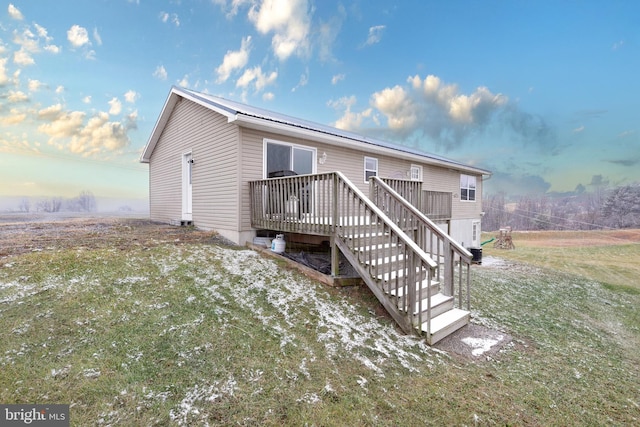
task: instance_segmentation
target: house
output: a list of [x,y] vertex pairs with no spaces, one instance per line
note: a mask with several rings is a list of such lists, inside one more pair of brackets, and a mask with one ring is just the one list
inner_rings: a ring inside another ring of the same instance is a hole
[[[363,277],[378,289],[379,298],[403,299],[406,311],[414,304],[422,304],[422,286],[418,286],[419,293],[414,296],[408,281],[439,281],[445,274],[448,297],[468,298],[468,270],[471,256],[466,247],[479,247],[482,211],[481,201],[483,178],[491,175],[489,171],[409,148],[187,89],[173,86],[141,157],[141,162],[149,164],[149,184],[150,215],[152,220],[194,225],[199,228],[216,230],[219,234],[239,244],[250,243],[261,229],[329,240],[335,253],[343,252]],[[403,254],[385,256],[355,247],[359,237],[374,233],[392,240],[371,245],[379,248],[402,247]],[[409,331],[423,323],[423,315],[392,313],[403,329]],[[427,319],[433,317],[431,302],[427,300]],[[386,302],[387,310],[396,310],[398,304]],[[461,282],[459,292],[454,289],[454,277]],[[427,294],[431,298],[432,288],[427,286]]]

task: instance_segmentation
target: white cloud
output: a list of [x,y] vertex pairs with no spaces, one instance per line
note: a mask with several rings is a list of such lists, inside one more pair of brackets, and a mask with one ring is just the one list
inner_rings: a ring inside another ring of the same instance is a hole
[[58,104],[40,111],[38,114],[39,118],[50,121],[47,123],[43,124],[38,127],[39,132],[49,135],[51,138],[49,142],[52,145],[55,139],[70,137],[77,133],[82,126],[86,114],[84,112],[76,111],[68,112],[62,111],[62,106]]
[[217,83],[222,83],[226,81],[234,70],[243,68],[247,64],[249,57],[249,53],[251,49],[251,37],[249,36],[242,39],[240,50],[234,51],[228,50],[224,56],[222,64],[215,70],[218,76],[216,80]]
[[15,125],[23,122],[27,118],[27,114],[17,109],[12,108],[8,115],[0,116],[0,123],[7,126],[11,125]]
[[185,74],[182,79],[176,82],[178,86],[188,88],[189,86],[189,75],[187,74]]
[[28,95],[21,91],[10,91],[7,95],[7,100],[12,103],[17,103],[26,101],[29,99]]
[[64,86],[60,85],[56,87],[55,92],[56,94],[60,94],[64,93],[65,89]]
[[239,79],[236,83],[236,87],[248,88],[253,82],[256,92],[260,92],[267,86],[272,84],[276,81],[278,73],[274,71],[267,75],[263,73],[260,66],[258,66],[251,69],[247,69]]
[[22,48],[18,51],[14,52],[13,62],[18,65],[22,66],[26,66],[35,64],[35,61],[29,52]]
[[316,30],[317,43],[318,47],[318,56],[321,61],[329,61],[334,59],[332,51],[334,43],[339,34],[343,23],[347,19],[347,14],[344,5],[340,4],[337,7],[337,12],[326,22],[321,22]]
[[13,4],[9,4],[8,7],[8,11],[9,15],[12,19],[19,20],[23,20],[23,16],[19,9],[16,8]]
[[178,27],[180,26],[180,23],[178,15],[174,13],[169,14],[171,13],[165,12],[164,11],[160,13],[160,20],[164,23],[171,23]]
[[43,38],[48,42],[52,41],[52,38],[48,36],[48,32],[45,28],[40,25],[36,23],[34,23],[34,26],[39,37]]
[[140,94],[133,90],[129,90],[124,94],[125,100],[126,102],[130,103],[134,103],[140,98]]
[[355,130],[361,127],[365,119],[371,116],[372,112],[372,108],[365,109],[363,112],[357,113],[350,111],[357,101],[355,96],[351,96],[349,97],[343,97],[335,101],[330,101],[327,105],[337,110],[344,110],[343,116],[334,123],[334,126],[340,129],[349,130]]
[[164,66],[158,66],[153,73],[153,77],[157,78],[160,80],[166,80],[168,76],[167,73],[166,68],[165,70]]
[[272,101],[275,97],[275,95],[271,92],[265,92],[262,97],[264,101]]
[[618,50],[622,48],[624,46],[625,42],[624,40],[620,40],[616,42],[612,45],[612,50]]
[[122,109],[122,104],[120,100],[118,98],[114,97],[107,103],[110,105],[109,114],[112,115],[118,115],[121,113]]
[[29,79],[28,82],[28,88],[29,92],[37,92],[40,88],[44,86],[44,85],[41,81],[34,79]]
[[298,88],[303,87],[307,85],[309,80],[309,72],[308,67],[306,71],[306,72],[301,75],[298,84],[294,87],[292,88],[292,92],[295,92]]
[[579,133],[583,132],[585,128],[584,125],[582,125],[578,127],[573,129],[572,132],[575,133]]
[[386,27],[385,25],[377,25],[379,26],[374,26],[369,28],[368,36],[365,45],[372,45],[377,43],[380,42],[381,38],[382,38],[382,34]]
[[309,46],[308,38],[310,31],[310,11],[306,0],[263,0],[259,6],[253,5],[249,11],[249,18],[260,33],[265,34],[273,32],[272,43],[273,51],[280,60],[285,60],[293,54],[304,55],[308,52]]
[[227,8],[227,0],[211,0],[213,4],[215,4],[221,7],[223,11],[226,11],[226,15],[227,19],[230,19],[237,15],[239,8],[245,5],[251,5],[255,0],[230,0]]
[[110,122],[108,113],[102,112],[91,118],[84,127],[80,129],[76,134],[72,136],[69,146],[71,152],[88,156],[97,154],[103,151],[116,151],[128,145],[129,141],[126,131],[126,127],[120,122]]
[[389,128],[393,130],[412,129],[415,125],[418,119],[415,104],[405,89],[399,86],[391,88],[387,88],[379,92],[372,94],[371,103],[375,108],[386,116]]
[[100,46],[102,45],[102,39],[96,27],[94,27],[93,33],[93,37],[99,47]]
[[497,107],[504,106],[508,100],[504,95],[500,94],[495,95],[489,91],[487,87],[479,87],[470,95],[459,94],[458,87],[452,84],[443,84],[438,77],[431,75],[427,76],[423,81],[417,75],[408,79],[409,82],[415,90],[422,94],[427,101],[435,103],[448,114],[449,118],[456,122],[470,124],[484,121],[486,114],[490,114]]
[[4,86],[8,84],[10,81],[10,79],[7,73],[6,62],[7,64],[8,58],[0,58],[0,86]]
[[334,75],[331,80],[332,85],[335,85],[341,81],[342,81],[346,78],[345,74],[336,74],[338,75]]
[[59,117],[62,112],[63,108],[62,104],[55,104],[40,110],[37,113],[37,118],[41,120],[53,120]]
[[73,46],[77,48],[90,43],[88,33],[86,29],[78,25],[73,25],[67,32],[67,36],[68,40]]
[[39,41],[35,34],[27,27],[22,33],[17,32],[17,31],[13,33],[13,42],[21,47],[21,50],[27,51],[31,53],[36,53],[40,51]]
[[58,54],[61,50],[62,49],[58,46],[54,45],[47,45],[43,48],[47,51],[54,54]]
[[[85,123],[86,113],[79,111],[65,111],[61,104],[56,104],[41,110],[37,112],[37,119],[47,122],[38,127],[38,131],[50,137],[48,143],[61,149],[67,149],[73,153],[85,156],[95,155],[100,153],[117,151],[129,144],[129,139],[127,135],[127,130],[136,128],[137,112],[133,112],[125,118],[125,122],[109,121],[109,113],[99,112]],[[68,143],[64,143],[65,139]]]
[[88,95],[83,98],[82,97],[82,102],[86,104],[90,104],[92,101],[92,97],[89,95]]
[[466,137],[485,130],[492,123],[512,132],[523,140],[541,139],[545,143],[553,137],[552,131],[537,118],[518,111],[515,106],[508,106],[508,98],[501,94],[494,94],[486,87],[480,87],[468,94],[460,93],[456,84],[444,84],[438,76],[428,75],[423,79],[416,75],[407,79],[407,84],[385,88],[372,94],[367,108],[361,112],[353,111],[354,102],[351,98],[332,103],[333,108],[343,111],[343,115],[335,124],[340,128],[364,132],[376,132],[377,136],[398,140],[406,140],[410,135],[414,141],[425,137],[447,149],[462,143]]

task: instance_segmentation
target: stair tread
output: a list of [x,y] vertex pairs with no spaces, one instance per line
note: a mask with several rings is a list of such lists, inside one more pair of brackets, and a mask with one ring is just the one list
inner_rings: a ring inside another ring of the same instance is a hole
[[[400,297],[404,296],[404,287],[399,287],[396,292],[395,287],[392,287],[385,292],[393,296]],[[432,295],[437,294],[440,283],[438,280],[431,280],[430,286],[432,287]],[[423,290],[423,295],[429,285],[428,281],[425,278],[420,284]],[[416,284],[416,291],[418,288],[418,284]]]
[[[447,306],[443,307],[440,307],[449,303],[452,310],[453,306],[453,296],[447,296],[443,294],[438,292],[438,293],[431,295],[431,305],[432,315],[439,310],[445,310]],[[423,313],[426,313],[427,309],[428,298],[424,298],[422,301],[422,309]],[[415,302],[414,314],[419,314],[419,302]]]
[[[431,319],[431,334],[434,335],[440,331],[457,322],[460,321],[466,317],[468,319],[470,312],[456,308],[455,308],[450,310]],[[428,330],[426,326],[427,322],[424,322],[421,326],[422,330],[424,331]]]

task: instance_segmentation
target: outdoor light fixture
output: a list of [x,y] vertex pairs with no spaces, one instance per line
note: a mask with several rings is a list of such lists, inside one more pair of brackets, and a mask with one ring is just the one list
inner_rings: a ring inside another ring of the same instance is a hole
[[323,152],[321,156],[318,157],[318,162],[323,165],[326,161],[327,160],[327,156],[326,152]]

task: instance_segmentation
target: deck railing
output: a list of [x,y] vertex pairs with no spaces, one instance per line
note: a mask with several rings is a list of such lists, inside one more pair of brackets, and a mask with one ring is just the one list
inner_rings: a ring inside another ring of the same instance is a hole
[[397,192],[378,177],[371,177],[370,182],[370,192],[373,202],[392,220],[397,224],[433,259],[438,261],[438,276],[443,282],[443,294],[457,297],[459,308],[466,306],[469,311],[470,303],[470,270],[472,255],[469,251],[454,240],[423,213],[413,205],[409,203]]
[[[429,218],[434,221],[450,220],[452,217],[452,193],[447,192],[430,191],[426,190],[422,192],[421,204],[419,206],[421,211]],[[404,193],[397,192],[402,195]]]
[[[367,197],[340,172],[269,179],[250,182],[252,222],[252,227],[303,233],[330,235],[332,244],[338,247],[386,309],[405,332],[410,333],[425,323],[430,334],[431,304],[431,286],[422,286],[423,282],[431,283],[435,278],[435,270],[439,265],[380,208]],[[401,297],[388,297],[389,293]]]

